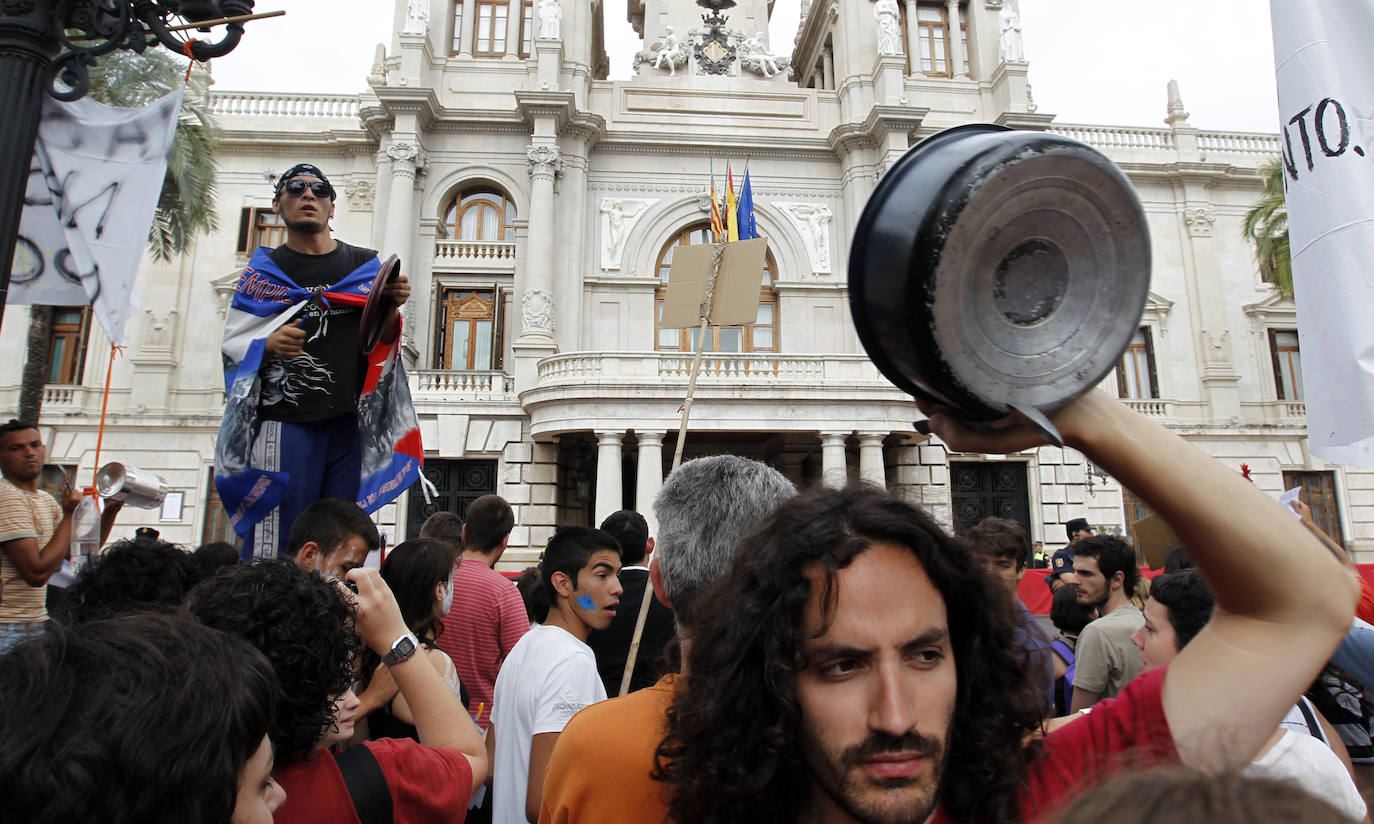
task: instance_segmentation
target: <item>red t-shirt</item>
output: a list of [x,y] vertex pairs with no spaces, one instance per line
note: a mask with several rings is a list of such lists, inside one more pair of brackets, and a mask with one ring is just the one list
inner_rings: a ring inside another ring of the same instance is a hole
[[1374,588],[1362,575],[1358,577],[1360,585],[1360,594],[1355,616],[1374,625]]
[[465,558],[454,568],[453,579],[454,596],[450,610],[443,620],[444,631],[435,644],[453,659],[459,677],[469,694],[469,712],[481,729],[487,726],[493,701],[494,689],[501,662],[530,627],[521,596],[513,583],[481,562]]
[[[427,747],[409,739],[380,739],[365,743],[378,762],[392,795],[393,819],[396,824],[461,824],[464,820],[472,786],[471,766],[463,755],[457,751]],[[277,766],[274,775],[287,794],[287,800],[274,817],[276,824],[360,824],[342,776],[332,756],[327,751],[317,750],[303,761]]]
[[[1163,710],[1161,692],[1165,667],[1142,674],[1130,682],[1116,698],[1098,702],[1089,714],[1052,732],[1044,740],[1041,752],[1030,765],[1023,791],[1018,803],[1021,822],[1046,821],[1081,792],[1105,781],[1126,770],[1144,769],[1166,763],[1177,763],[1178,755]],[[955,824],[941,808],[933,819],[933,824]]]

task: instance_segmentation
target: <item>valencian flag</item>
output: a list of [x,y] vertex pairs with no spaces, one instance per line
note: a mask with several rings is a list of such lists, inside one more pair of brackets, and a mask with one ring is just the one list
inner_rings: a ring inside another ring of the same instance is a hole
[[727,229],[727,241],[732,242],[740,239],[732,172],[727,163],[726,221]]
[[710,226],[714,241],[719,241],[723,239],[725,232],[725,228],[722,221],[720,206],[713,174],[712,171],[711,186],[711,211]]
[[759,237],[758,236],[754,212],[753,200],[748,169],[746,164],[745,172],[737,209],[737,221],[739,229],[739,240],[745,240]]
[[[215,486],[236,533],[244,535],[277,507],[290,480],[290,472],[251,466],[250,455],[259,424],[260,368],[264,360],[266,338],[272,331],[296,318],[311,300],[363,307],[381,264],[375,257],[319,295],[295,284],[268,256],[268,248],[259,246],[239,280],[227,315],[223,347],[227,399],[215,450]],[[396,498],[418,478],[424,457],[419,428],[399,354],[401,337],[398,333],[390,343],[379,342],[367,355],[365,375],[357,412],[362,458],[357,505],[370,513]]]

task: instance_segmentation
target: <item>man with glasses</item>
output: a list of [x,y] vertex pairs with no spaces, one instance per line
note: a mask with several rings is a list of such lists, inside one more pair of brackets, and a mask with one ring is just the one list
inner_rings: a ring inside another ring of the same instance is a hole
[[[297,164],[278,178],[273,207],[286,226],[286,242],[274,249],[257,248],[238,283],[224,338],[228,402],[216,449],[216,485],[237,532],[246,537],[240,557],[279,557],[285,550],[292,523],[301,511],[321,498],[345,498],[373,512],[408,486],[418,468],[419,439],[412,406],[396,359],[400,316],[390,318],[382,343],[366,354],[360,349],[360,314],[380,265],[376,251],[350,245],[332,237],[329,223],[335,212],[336,192],[322,171],[311,164]],[[381,293],[398,310],[411,294],[406,277],[399,275]],[[359,399],[376,393],[376,404]]]

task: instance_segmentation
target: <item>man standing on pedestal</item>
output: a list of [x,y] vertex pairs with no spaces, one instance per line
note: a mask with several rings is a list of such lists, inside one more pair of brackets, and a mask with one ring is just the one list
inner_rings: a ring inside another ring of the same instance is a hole
[[328,221],[334,216],[336,192],[321,170],[309,164],[297,164],[279,178],[273,205],[286,227],[286,243],[272,250],[259,247],[238,282],[223,339],[228,400],[216,450],[216,486],[238,534],[245,536],[241,557],[276,557],[283,553],[293,519],[314,501],[331,496],[353,500],[370,513],[398,495],[416,478],[422,453],[415,416],[398,359],[400,332],[399,307],[409,298],[410,286],[402,274],[386,285],[382,294],[392,304],[380,343],[364,354],[360,345],[360,315],[381,264],[374,250],[352,246],[332,238]]

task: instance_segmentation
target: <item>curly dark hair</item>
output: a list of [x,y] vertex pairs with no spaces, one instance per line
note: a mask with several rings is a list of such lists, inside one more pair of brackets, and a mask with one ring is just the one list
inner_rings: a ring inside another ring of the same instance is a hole
[[1023,746],[1024,737],[1039,726],[1045,695],[1030,680],[1027,655],[1015,642],[1012,606],[961,543],[949,537],[926,514],[871,487],[853,484],[843,490],[813,489],[787,502],[742,543],[726,576],[703,596],[689,656],[687,689],[678,692],[668,716],[668,735],[657,751],[655,777],[670,782],[671,819],[684,822],[794,822],[809,780],[797,744],[802,719],[793,681],[804,666],[802,628],[804,611],[813,594],[807,571],[824,571],[826,603],[833,603],[837,573],[877,541],[909,548],[944,599],[958,676],[956,703],[946,744],[948,755],[938,801],[953,819],[974,822],[1016,820],[1018,791],[1036,747]]
[[262,559],[203,582],[193,590],[187,603],[192,614],[205,624],[244,638],[268,658],[279,682],[276,717],[270,733],[277,757],[286,763],[306,757],[333,723],[334,699],[352,685],[360,642],[353,629],[354,610],[338,586],[325,581],[318,573],[297,568],[290,560]]
[[242,640],[204,626],[182,613],[168,615],[144,614],[90,622],[76,629],[52,621],[43,635],[0,657],[0,789],[5,820],[44,824],[97,821],[113,824],[172,821],[188,824],[226,824],[234,813],[238,784],[246,763],[260,747],[272,721],[276,688],[272,670],[263,656]]
[[73,625],[138,611],[171,611],[179,607],[187,594],[205,575],[205,570],[196,558],[176,545],[167,542],[130,539],[113,544],[79,573],[70,586],[54,617]]

